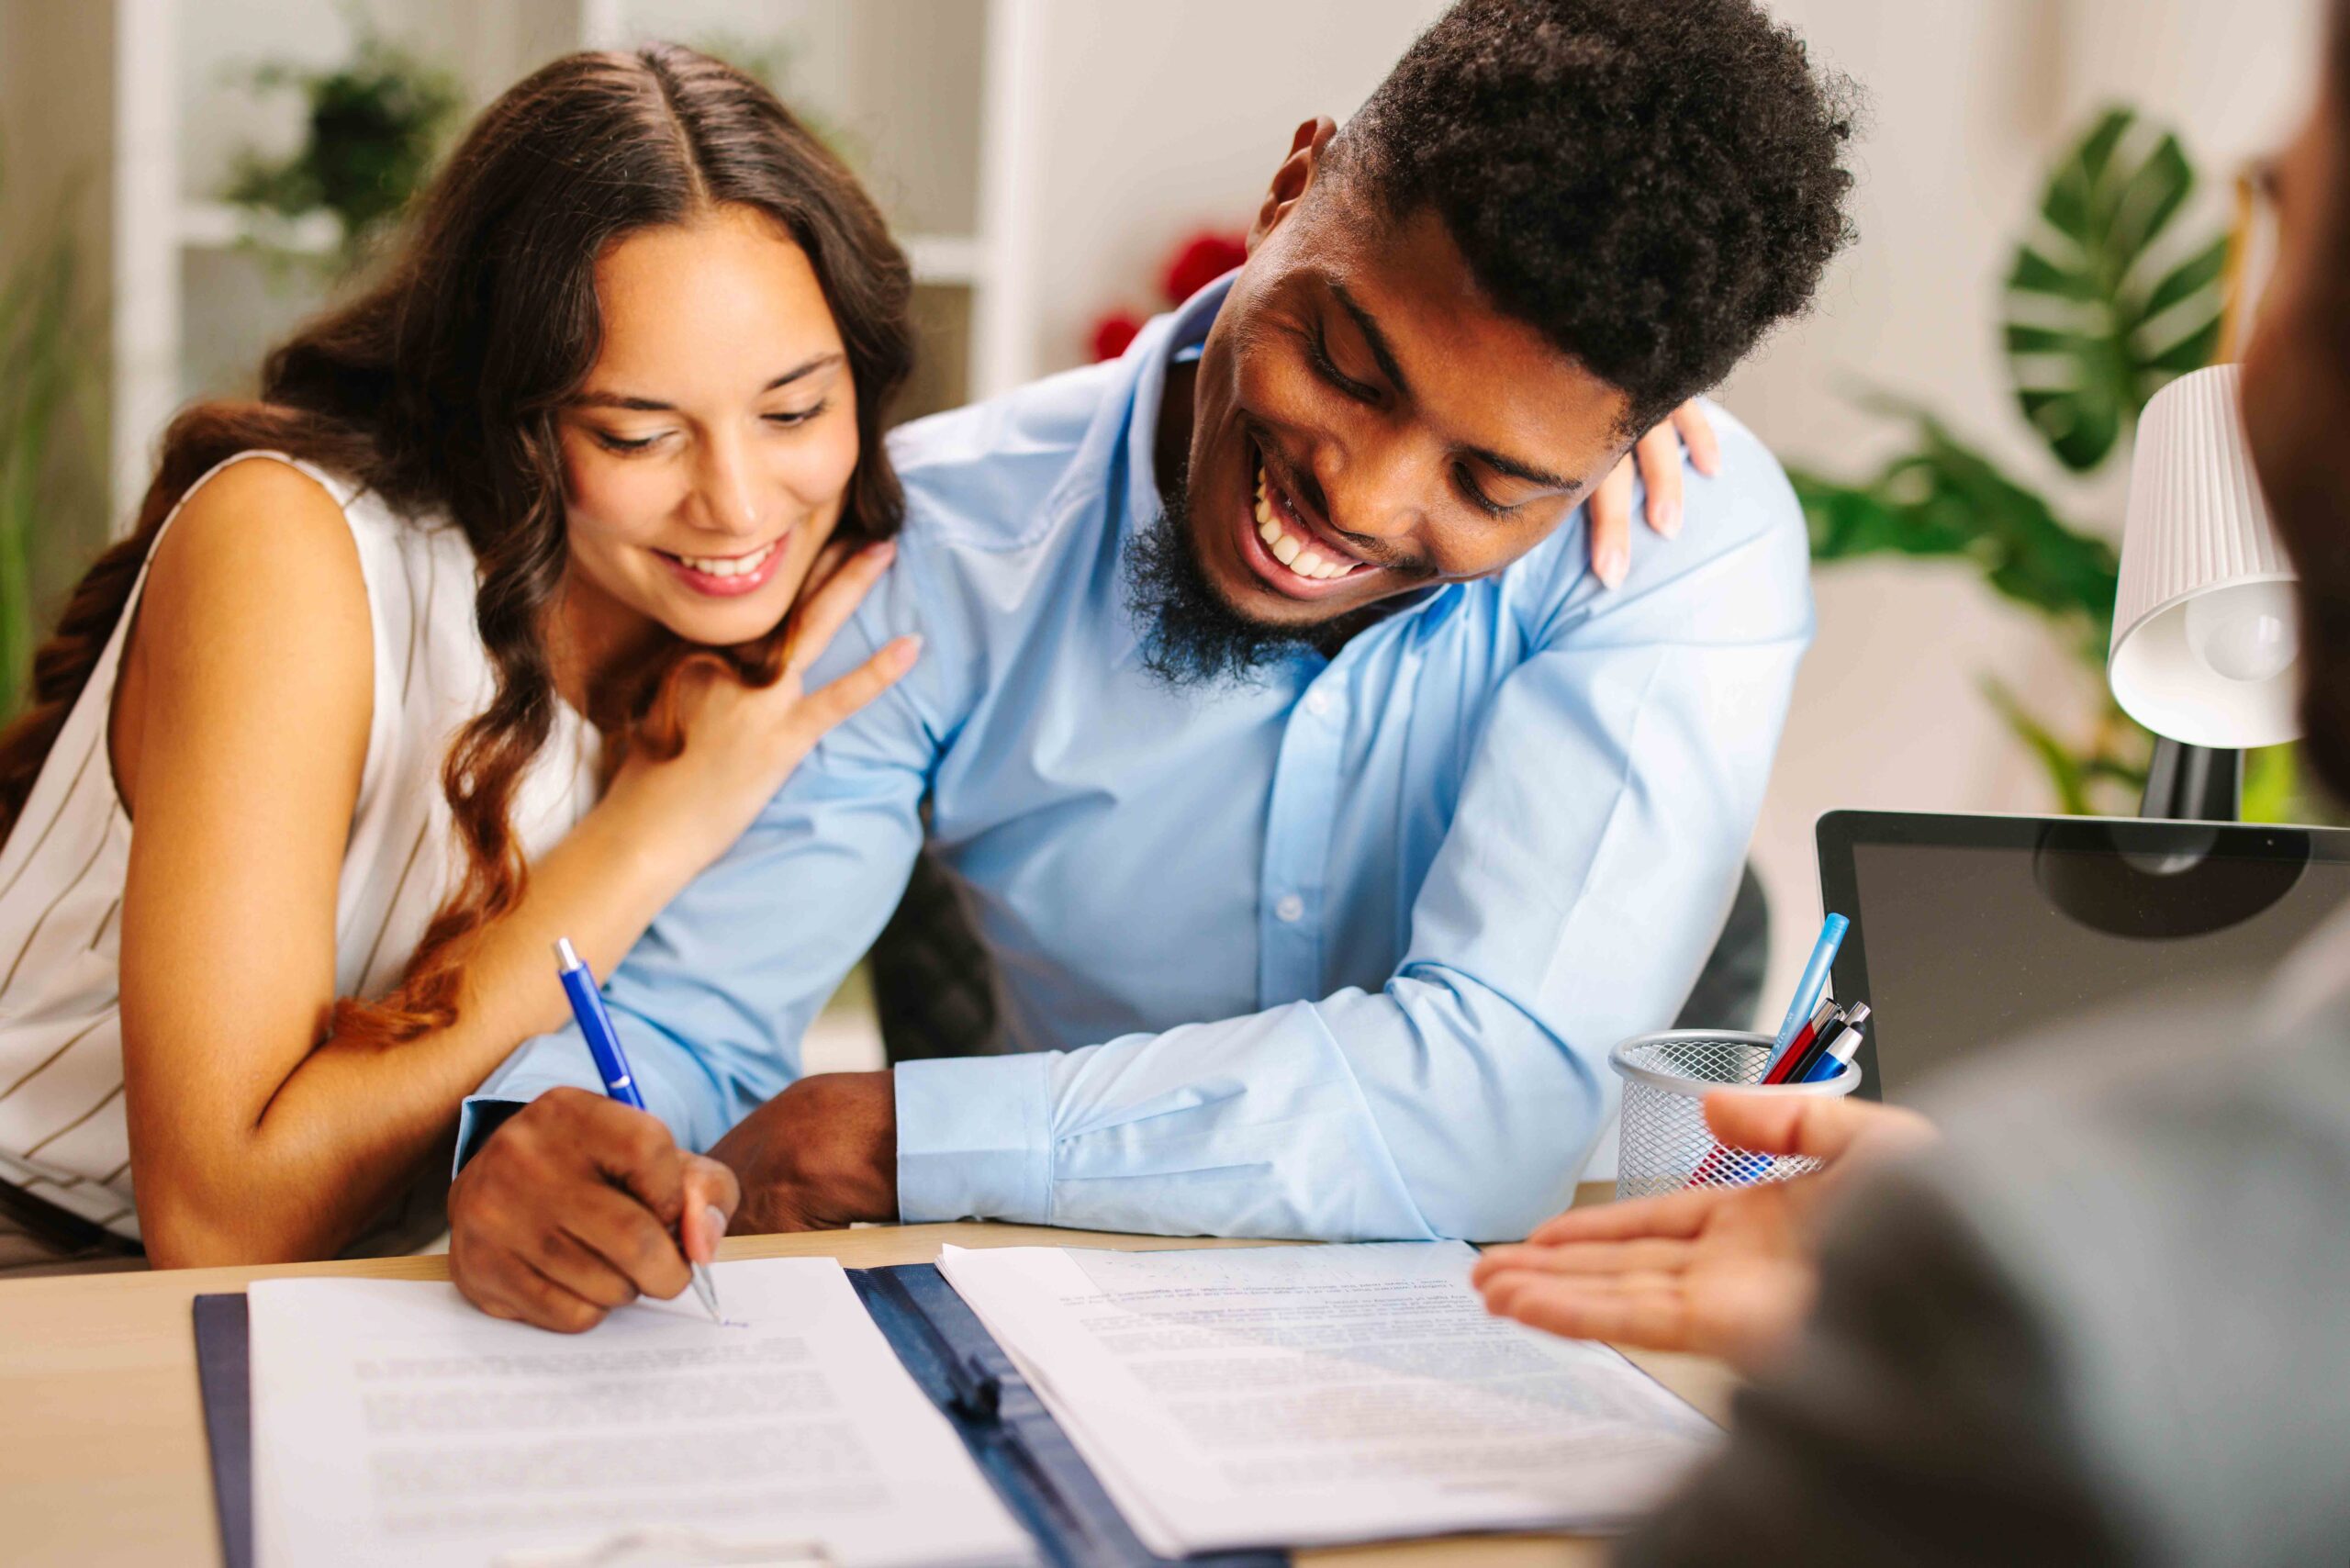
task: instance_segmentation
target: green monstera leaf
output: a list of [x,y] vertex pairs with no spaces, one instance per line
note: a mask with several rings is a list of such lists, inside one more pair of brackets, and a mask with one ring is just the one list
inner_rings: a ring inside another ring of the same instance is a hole
[[2165,238],[2195,187],[2194,171],[2176,137],[2119,106],[2107,111],[2051,173],[2033,232],[2020,247],[2006,284],[2005,343],[2022,411],[2062,463],[2077,473],[2094,469],[2108,457],[2152,395],[2171,379],[2209,364],[2219,343],[2228,238]]
[[2043,498],[2008,475],[1987,454],[1959,439],[1933,413],[1898,398],[1878,393],[1863,406],[1910,426],[1911,442],[1874,476],[1855,485],[1791,465],[1788,475],[1808,521],[1813,559],[1826,561],[1885,553],[1968,558],[1995,591],[2067,627],[2092,666],[2102,662],[2118,585],[2119,557],[2110,542],[2065,522]]

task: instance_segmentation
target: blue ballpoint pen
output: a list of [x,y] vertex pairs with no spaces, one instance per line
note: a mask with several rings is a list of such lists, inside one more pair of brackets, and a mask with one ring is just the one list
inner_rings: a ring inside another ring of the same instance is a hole
[[1774,1067],[1816,1007],[1826,989],[1830,968],[1850,924],[1843,915],[1829,913],[1765,1064],[1765,1071]]
[[[588,1047],[610,1098],[642,1111],[646,1107],[592,973],[566,938],[558,938],[554,945],[562,983]],[[710,1273],[702,1264],[688,1260],[693,1288],[713,1321],[723,1322]]]

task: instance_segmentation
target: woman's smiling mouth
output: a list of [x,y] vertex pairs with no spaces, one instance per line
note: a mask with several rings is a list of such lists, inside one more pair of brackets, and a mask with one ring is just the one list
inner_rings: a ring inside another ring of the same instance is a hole
[[756,590],[771,579],[783,556],[783,546],[789,537],[788,533],[753,550],[732,556],[686,555],[656,549],[653,552],[664,561],[675,577],[695,591],[710,597],[738,597]]

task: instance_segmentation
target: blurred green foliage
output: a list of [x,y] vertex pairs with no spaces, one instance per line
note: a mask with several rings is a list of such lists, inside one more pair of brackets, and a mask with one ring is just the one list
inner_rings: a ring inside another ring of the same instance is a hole
[[2049,175],[2036,226],[2019,247],[2006,284],[2004,340],[2020,409],[2061,463],[2076,473],[2091,472],[2105,463],[2148,399],[2171,379],[2210,363],[2220,342],[2224,302],[2221,287],[2231,239],[2220,232],[2162,243],[2196,186],[2196,174],[2175,134],[2147,127],[2128,108],[2106,110]]
[[[2018,407],[2059,464],[2077,475],[2097,472],[2120,450],[2147,400],[2172,378],[2210,363],[2221,339],[2228,235],[2174,233],[2197,176],[2177,138],[2121,106],[2105,110],[2049,171],[2038,209],[2005,280],[2003,336]],[[1992,591],[2042,616],[2094,683],[2101,710],[2084,734],[2064,734],[2021,695],[1987,678],[1984,689],[2012,732],[2041,763],[2059,807],[2067,812],[2132,812],[2143,788],[2153,739],[2114,706],[2103,678],[2118,583],[2119,554],[2108,536],[2069,523],[2048,500],[1916,404],[1879,394],[1864,405],[1906,427],[1906,445],[1874,474],[1855,483],[1798,469],[1790,473],[1809,524],[1813,557],[1825,563],[1882,554],[1971,561]],[[2244,806],[2248,820],[2277,820],[2303,806],[2295,787],[2289,747],[2249,757]]]
[[22,695],[39,626],[35,618],[42,555],[81,551],[102,534],[101,482],[84,436],[97,426],[98,364],[93,348],[103,341],[82,294],[82,261],[74,240],[68,200],[45,221],[28,224],[17,233],[15,258],[0,279],[0,714],[13,713]]
[[251,72],[251,83],[261,90],[297,90],[308,101],[307,134],[303,145],[289,156],[275,160],[250,151],[242,156],[224,195],[227,200],[271,217],[291,220],[319,210],[333,214],[341,227],[337,263],[345,270],[363,262],[374,241],[397,220],[413,194],[422,185],[465,103],[456,76],[384,36],[355,8],[352,13],[356,46],[349,62],[325,70],[283,62],[263,63]]

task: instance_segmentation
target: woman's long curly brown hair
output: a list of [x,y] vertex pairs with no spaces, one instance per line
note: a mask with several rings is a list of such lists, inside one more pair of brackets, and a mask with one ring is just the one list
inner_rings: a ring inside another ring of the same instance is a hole
[[[29,707],[0,734],[0,843],[16,823],[57,737],[117,625],[159,529],[195,481],[234,453],[263,448],[308,460],[376,492],[406,516],[445,516],[464,531],[477,559],[476,623],[496,678],[492,700],[455,737],[442,771],[464,867],[393,991],[379,1002],[338,1002],[329,1028],[339,1037],[387,1045],[447,1026],[456,1016],[465,939],[520,900],[528,873],[509,814],[520,780],[550,735],[557,706],[543,633],[567,562],[556,415],[590,373],[601,339],[593,273],[599,255],[622,236],[735,203],[765,213],[806,252],[841,334],[854,381],[860,448],[839,523],[846,539],[888,537],[900,524],[903,498],[882,442],[884,410],[911,369],[910,272],[878,213],[852,174],[753,78],[690,49],[656,44],[631,52],[579,52],[553,62],[508,91],[480,117],[421,199],[380,283],[314,320],[265,359],[259,400],[200,402],[173,420],[132,533],[102,554],[74,589],[53,637],[35,654]],[[621,743],[674,754],[676,727],[648,710],[660,681],[643,671],[628,694],[599,694],[597,718],[634,722]],[[780,637],[719,655],[751,681],[773,679]]]

